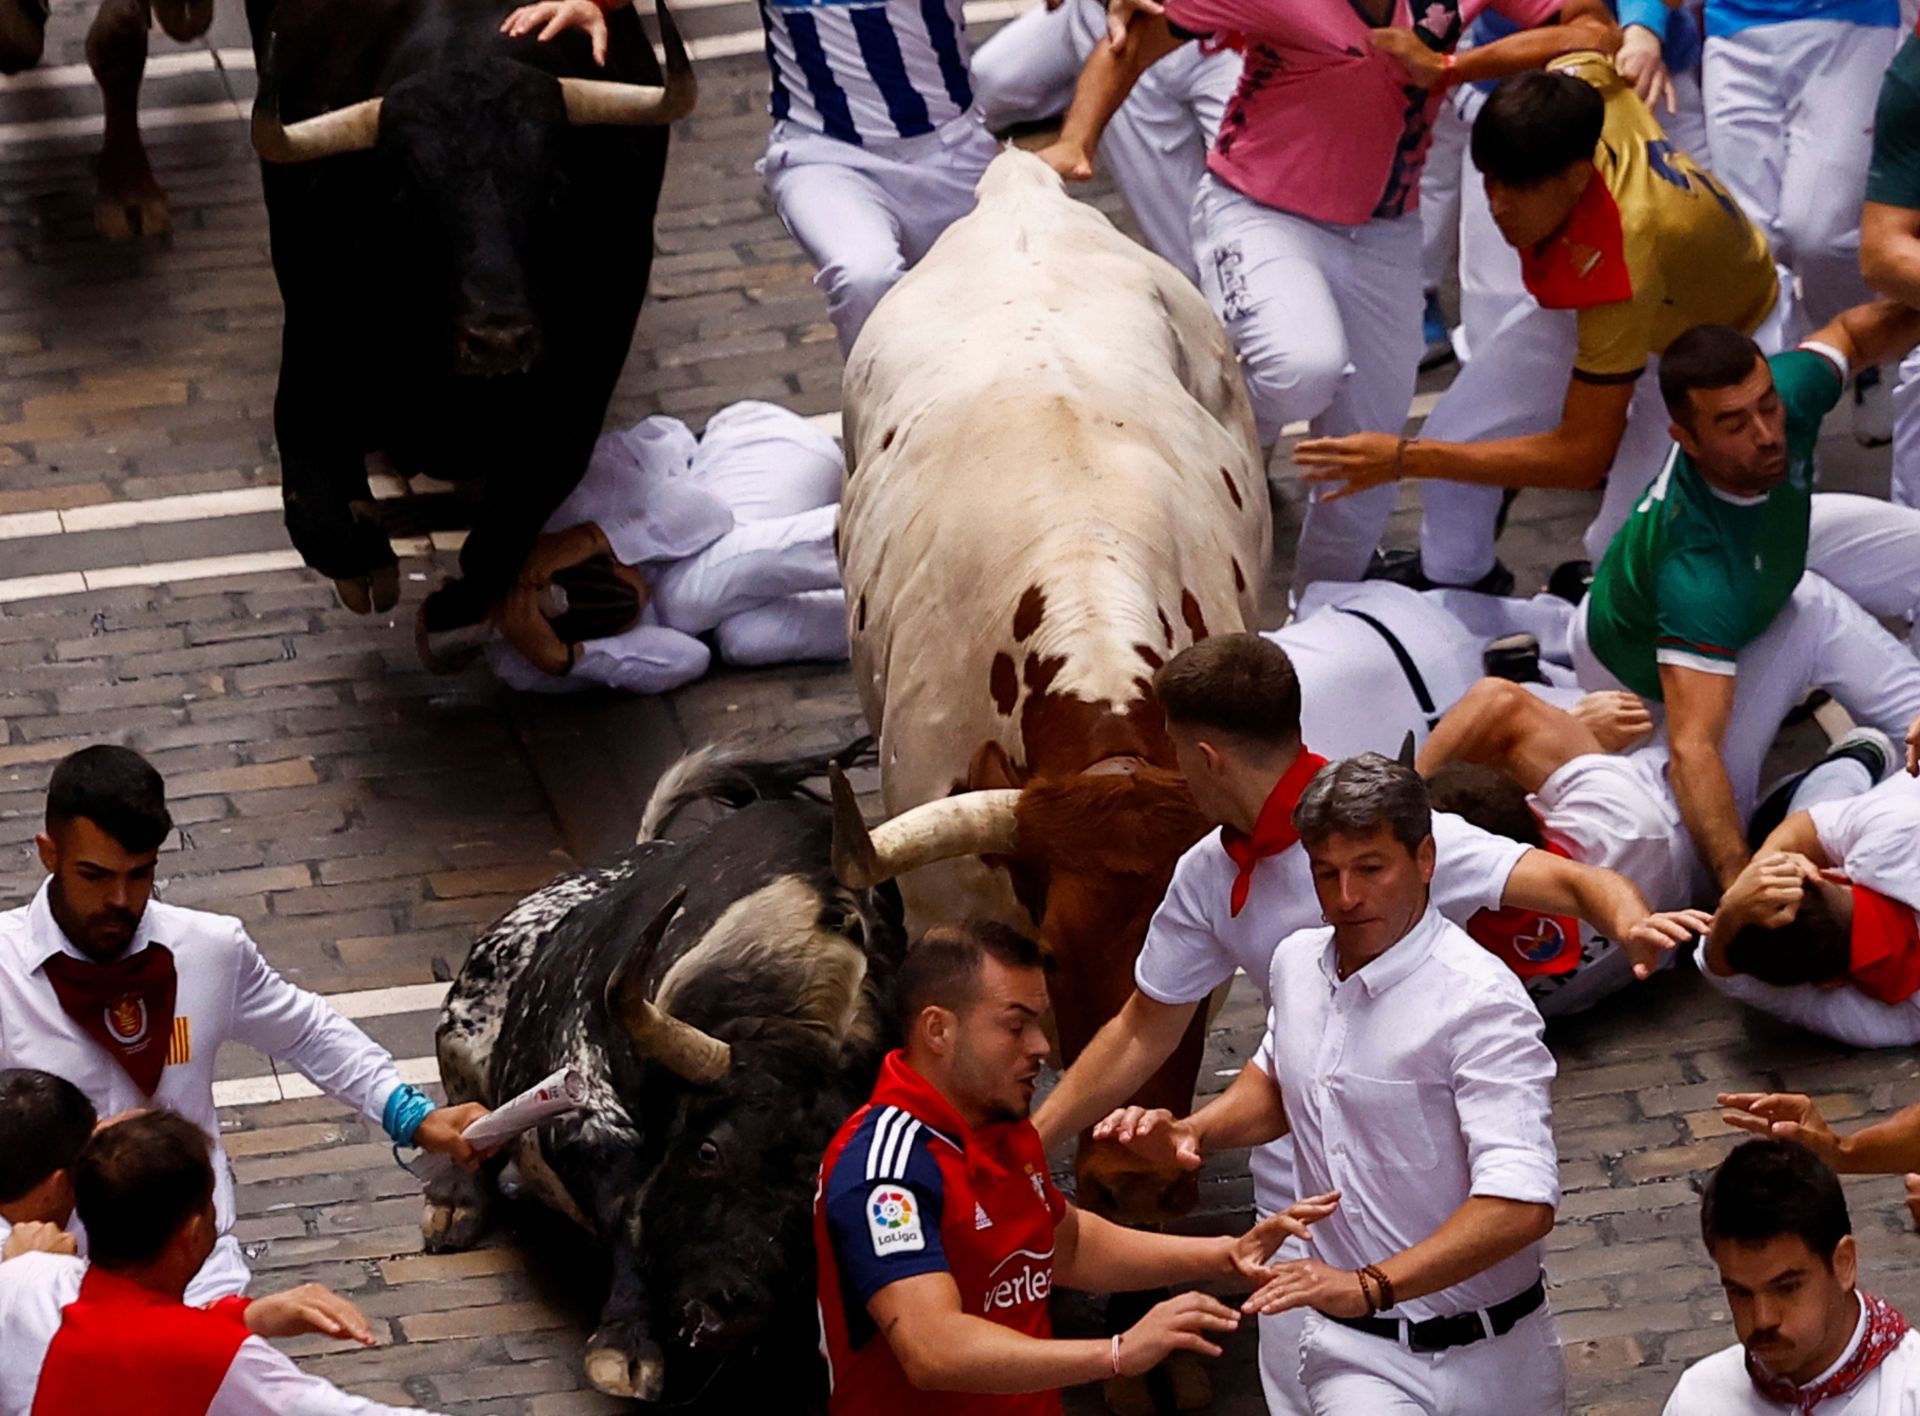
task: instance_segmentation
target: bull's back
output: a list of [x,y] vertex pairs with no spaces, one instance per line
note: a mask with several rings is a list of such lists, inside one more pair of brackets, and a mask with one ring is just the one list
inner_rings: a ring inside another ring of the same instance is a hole
[[[1042,691],[1107,705],[1119,716],[1141,700],[1155,666],[1198,636],[1253,624],[1270,551],[1269,511],[1257,438],[1231,344],[1202,297],[1176,270],[1117,231],[1099,212],[1066,196],[1054,174],[1030,155],[1010,150],[987,170],[977,211],[953,225],[877,308],[851,355],[846,382],[848,469],[840,532],[857,688],[881,746],[883,800],[892,813],[962,787],[975,746],[994,741],[1024,767],[1023,720]],[[1020,918],[1002,873],[957,861],[905,881],[910,905]]]

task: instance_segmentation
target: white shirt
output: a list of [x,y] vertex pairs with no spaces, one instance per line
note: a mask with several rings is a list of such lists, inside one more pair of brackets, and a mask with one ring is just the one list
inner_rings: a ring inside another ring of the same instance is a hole
[[[1746,1371],[1744,1349],[1737,1343],[1700,1360],[1683,1373],[1664,1409],[1663,1416],[1782,1416],[1788,1409],[1761,1396]],[[1819,1403],[1813,1416],[1920,1416],[1920,1335],[1910,1330],[1891,1354],[1847,1395]],[[1820,1376],[1823,1380],[1847,1360],[1865,1335],[1864,1305],[1851,1340],[1835,1363]]]
[[197,1123],[212,1141],[217,1219],[223,1235],[234,1223],[233,1182],[223,1149],[212,1090],[216,1053],[232,1039],[294,1067],[327,1094],[379,1124],[387,1101],[400,1082],[391,1056],[316,995],[292,986],[266,963],[238,919],[151,901],[126,952],[129,956],[156,941],[172,951],[178,980],[175,1010],[176,1044],[187,1056],[164,1069],[152,1098],[142,1093],[124,1069],[64,1012],[41,965],[57,951],[84,959],[53,920],[44,881],[29,905],[0,914],[0,1068],[32,1067],[63,1077],[85,1093],[101,1117],[160,1103]]
[[1823,850],[1855,882],[1920,911],[1920,791],[1920,781],[1902,771],[1862,795],[1815,803],[1808,812]]
[[[31,1254],[0,1264],[0,1416],[29,1416],[47,1352],[62,1322],[62,1309],[77,1298],[86,1269],[84,1261],[62,1256]],[[289,1358],[261,1337],[250,1336],[240,1346],[206,1413],[213,1416],[432,1416],[410,1409],[406,1411],[344,1393],[325,1380],[302,1372]]]
[[[1272,953],[1269,1071],[1282,1091],[1295,1145],[1300,1194],[1341,1191],[1339,1209],[1313,1227],[1312,1246],[1318,1258],[1338,1268],[1353,1269],[1391,1257],[1430,1237],[1471,1196],[1558,1206],[1560,1190],[1549,1094],[1556,1066],[1543,1041],[1544,1024],[1522,985],[1506,966],[1431,907],[1409,933],[1344,983],[1337,980],[1332,928],[1310,929],[1288,938]],[[1541,1275],[1542,1245],[1536,1242],[1451,1288],[1397,1304],[1390,1315],[1416,1320],[1487,1308],[1527,1290]]]

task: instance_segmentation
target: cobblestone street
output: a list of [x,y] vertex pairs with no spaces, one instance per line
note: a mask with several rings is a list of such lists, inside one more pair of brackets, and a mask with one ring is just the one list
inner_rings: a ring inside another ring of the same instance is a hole
[[[431,1037],[445,980],[476,933],[535,885],[630,842],[648,785],[684,747],[743,732],[776,751],[836,746],[864,731],[844,667],[722,673],[664,699],[513,699],[484,673],[429,677],[414,656],[412,613],[461,543],[428,497],[401,547],[404,599],[391,616],[353,617],[290,550],[282,525],[270,418],[282,320],[246,123],[253,79],[242,14],[229,0],[204,46],[160,39],[143,97],[156,172],[174,198],[171,235],[116,245],[95,235],[91,207],[98,101],[81,61],[87,12],[60,0],[42,70],[0,85],[0,902],[20,903],[42,875],[32,847],[51,764],[86,742],[121,741],[146,752],[167,777],[179,835],[160,863],[165,899],[239,915],[275,967],[325,995],[399,1057],[406,1081],[437,1084]],[[1695,1182],[1731,1145],[1711,1103],[1716,1090],[1783,1087],[1820,1094],[1829,1117],[1852,1124],[1920,1098],[1920,1064],[1904,1052],[1855,1054],[1739,1013],[1682,967],[1549,1034],[1560,1063],[1556,1117],[1566,1195],[1550,1245],[1551,1296],[1567,1348],[1577,1412],[1656,1413],[1684,1363],[1733,1340],[1725,1306],[1698,1238]],[[505,1416],[557,1416],[628,1409],[585,1389],[578,1358],[600,1294],[580,1285],[569,1237],[528,1216],[466,1255],[420,1254],[418,1186],[378,1133],[256,1053],[222,1055],[218,1096],[239,1185],[240,1231],[264,1290],[317,1279],[352,1297],[375,1322],[377,1351],[300,1338],[288,1349],[340,1385],[390,1403]],[[838,412],[840,361],[822,300],[752,168],[764,137],[766,68],[753,9],[736,3],[694,8],[701,106],[673,135],[651,292],[608,422],[670,412],[695,426],[735,399],[770,398],[811,416]],[[1920,1310],[1920,1253],[1896,1178],[1849,1183],[1868,1287]],[[1502,553],[1528,591],[1576,544],[1591,498],[1528,492],[1515,505]],[[1202,1084],[1221,1087],[1256,1045],[1262,1020],[1244,979],[1212,1037]],[[1241,1156],[1212,1163],[1193,1225],[1211,1232],[1244,1227],[1251,1191]],[[1885,493],[1887,454],[1854,447],[1842,408],[1825,443],[1827,485]],[[1219,1416],[1264,1412],[1249,1331],[1214,1369]],[[1282,618],[1283,556],[1268,589],[1268,623]],[[1276,544],[1290,548],[1299,518],[1282,502]],[[1407,543],[1418,504],[1409,493],[1394,534]],[[1093,196],[1112,215],[1121,209],[1104,182]],[[1098,1411],[1097,1393],[1080,1392],[1069,1409]]]

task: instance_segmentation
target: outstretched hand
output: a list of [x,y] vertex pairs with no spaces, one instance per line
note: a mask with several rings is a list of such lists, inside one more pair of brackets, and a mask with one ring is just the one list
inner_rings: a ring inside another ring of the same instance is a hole
[[1319,485],[1323,501],[1334,501],[1396,480],[1402,475],[1406,438],[1387,433],[1365,432],[1342,436],[1307,439],[1296,446],[1292,456],[1293,463],[1304,468],[1302,481]]
[[1653,731],[1653,719],[1647,704],[1635,694],[1622,690],[1600,690],[1584,695],[1569,711],[1596,739],[1605,753],[1618,752]]
[[1334,1268],[1316,1259],[1309,1258],[1275,1266],[1271,1280],[1242,1303],[1242,1312],[1264,1315],[1270,1315],[1296,1308],[1311,1308],[1332,1317],[1363,1317],[1369,1313],[1368,1299],[1355,1271]]
[[1665,958],[1678,947],[1687,945],[1697,936],[1707,934],[1711,927],[1712,915],[1697,909],[1651,912],[1616,941],[1629,957],[1635,978],[1644,981],[1664,966]]
[[1310,1242],[1309,1226],[1332,1214],[1338,1207],[1340,1193],[1335,1191],[1297,1201],[1286,1209],[1261,1219],[1233,1242],[1231,1256],[1236,1273],[1257,1288],[1275,1278],[1275,1270],[1268,1265],[1268,1260],[1289,1237]]
[[1199,1141],[1189,1121],[1175,1119],[1168,1110],[1130,1106],[1116,1110],[1093,1127],[1091,1135],[1097,1140],[1114,1140],[1146,1159],[1160,1165],[1174,1165],[1186,1170],[1198,1170],[1204,1161]]
[[536,3],[521,6],[510,13],[502,23],[500,32],[511,37],[522,37],[538,28],[537,41],[547,42],[569,29],[583,30],[589,38],[595,64],[604,67],[608,44],[607,16],[593,0],[540,0]]
[[414,1145],[425,1151],[445,1156],[469,1171],[475,1170],[497,1147],[476,1150],[464,1137],[463,1133],[468,1126],[489,1113],[489,1109],[476,1101],[462,1104],[435,1108],[422,1120],[414,1136]]
[[1716,1103],[1724,1108],[1722,1119],[1731,1127],[1759,1136],[1795,1142],[1807,1148],[1836,1170],[1840,1168],[1842,1140],[1828,1125],[1811,1098],[1803,1094],[1734,1093],[1717,1095]]
[[1396,60],[1412,85],[1430,90],[1444,81],[1446,74],[1445,55],[1432,49],[1409,29],[1383,27],[1370,30],[1370,41],[1374,50],[1388,54]]
[[308,1283],[287,1291],[253,1300],[246,1308],[242,1319],[249,1332],[261,1337],[278,1338],[314,1333],[371,1347],[377,1342],[368,1320],[352,1302],[320,1284]]

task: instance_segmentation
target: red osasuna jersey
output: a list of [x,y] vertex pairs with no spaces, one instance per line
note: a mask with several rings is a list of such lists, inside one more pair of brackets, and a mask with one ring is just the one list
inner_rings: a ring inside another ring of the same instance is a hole
[[872,1099],[848,1120],[824,1153],[814,1217],[823,1348],[830,1364],[832,1416],[1058,1416],[1062,1408],[1057,1392],[1015,1396],[916,1391],[865,1307],[874,1294],[893,1282],[928,1272],[950,1272],[959,1290],[964,1311],[1041,1339],[1052,1336],[1048,1304],[1053,1278],[1054,1230],[1067,1211],[1065,1200],[1051,1182],[1040,1137],[1027,1120],[969,1129],[942,1096],[895,1051],[885,1059]]

